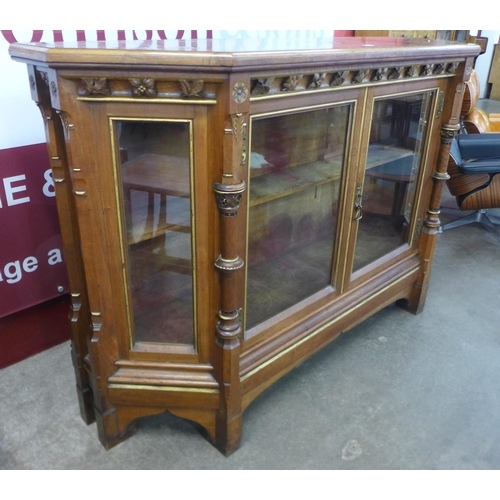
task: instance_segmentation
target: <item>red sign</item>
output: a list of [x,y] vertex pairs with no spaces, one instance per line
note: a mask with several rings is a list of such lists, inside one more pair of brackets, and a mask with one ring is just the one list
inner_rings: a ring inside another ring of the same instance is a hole
[[22,147],[0,150],[0,317],[10,314],[58,296],[68,291],[66,271],[63,259],[62,243],[58,221],[53,181],[49,163],[46,144],[38,144]]

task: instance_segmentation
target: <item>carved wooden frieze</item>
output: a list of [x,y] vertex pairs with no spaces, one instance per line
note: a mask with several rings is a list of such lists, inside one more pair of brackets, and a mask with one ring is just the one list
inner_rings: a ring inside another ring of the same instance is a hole
[[[212,82],[207,85],[203,80],[192,80],[140,78],[102,77],[94,75],[82,78],[77,78],[78,99],[86,101],[101,100],[116,100],[125,101],[129,99],[140,99],[145,101],[174,100],[179,103],[188,102],[197,104],[206,103],[215,105],[218,83]],[[244,83],[239,82],[233,90],[235,102],[243,102],[248,96],[248,90]]]
[[434,64],[427,64],[424,66],[423,73],[421,73],[425,76],[429,76],[433,74],[433,72]]
[[285,91],[291,91],[296,90],[296,88],[299,82],[303,75],[302,74],[299,74],[295,75],[291,75],[286,78],[282,85],[282,90]]
[[[273,95],[293,91],[313,91],[319,88],[374,84],[384,81],[393,81],[413,78],[412,79],[454,74],[460,62],[442,62],[440,63],[416,64],[404,66],[334,70],[330,72],[317,72],[310,75],[304,74],[258,78],[252,79],[251,96],[256,97],[267,95]],[[309,83],[300,88],[299,83],[303,78]]]
[[106,96],[110,96],[111,92],[106,78],[86,78],[82,80],[82,84],[86,95],[99,96],[99,95]]
[[394,69],[393,67],[388,75],[388,80],[396,80],[400,79],[403,75],[404,73],[405,67],[395,67]]
[[268,93],[269,93],[271,86],[274,81],[274,77],[270,78],[258,79],[255,81],[251,91],[252,96],[253,95],[264,95]]
[[362,83],[363,81],[370,71],[369,69],[363,69],[358,71],[354,74],[354,75],[351,81],[352,84]]
[[372,75],[371,80],[371,81],[376,82],[384,80],[386,78],[386,74],[388,70],[388,68],[379,68],[375,70],[374,71]]
[[196,80],[192,81],[184,80],[179,80],[179,86],[183,97],[204,97],[204,80]]
[[338,86],[342,85],[345,81],[349,73],[349,71],[340,71],[342,72],[338,72],[334,73],[332,79],[330,83],[331,86]]
[[326,79],[327,75],[327,73],[315,73],[312,77],[310,82],[308,86],[308,89],[312,89],[319,88],[323,85]]
[[155,79],[145,79],[131,78],[129,80],[131,87],[132,95],[135,97],[157,97],[157,92],[155,86]]
[[414,66],[410,66],[406,71],[406,76],[410,78],[414,78],[420,76],[420,73],[421,69],[420,65],[412,65]]
[[438,75],[440,75],[444,73],[446,68],[446,65],[442,63],[438,63],[440,64],[436,64],[434,68],[433,74]]

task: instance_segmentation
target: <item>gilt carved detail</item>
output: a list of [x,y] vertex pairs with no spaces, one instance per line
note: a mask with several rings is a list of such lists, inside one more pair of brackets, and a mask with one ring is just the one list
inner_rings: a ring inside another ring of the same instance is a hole
[[299,82],[303,75],[301,74],[297,74],[295,75],[291,75],[286,78],[282,85],[282,90],[287,91],[291,91],[295,90]]
[[146,79],[131,78],[129,81],[131,85],[132,89],[132,95],[136,97],[157,97],[157,92],[155,87],[155,83],[154,79]]
[[70,123],[69,120],[68,116],[66,112],[60,110],[56,110],[57,113],[60,118],[62,124],[65,132],[66,138],[69,138],[69,132],[74,129],[74,124]]
[[362,83],[365,78],[370,71],[369,69],[364,69],[357,71],[352,80],[351,83],[357,84],[358,83]]
[[377,68],[373,73],[371,79],[371,81],[380,81],[384,79],[385,75],[387,72],[388,68]]
[[440,64],[436,64],[434,68],[433,74],[438,75],[440,75],[444,73],[446,68],[446,65],[442,63],[438,63]]
[[[345,85],[361,85],[374,84],[385,80],[394,81],[398,80],[422,78],[443,75],[453,74],[458,66],[458,62],[443,62],[439,63],[415,64],[408,66],[368,68],[332,71],[307,75],[300,74],[280,77],[281,85],[273,85],[275,77],[257,78],[252,80],[251,96],[259,96],[283,93],[292,90],[313,91],[327,85],[331,87],[339,87]],[[308,83],[304,88],[299,88],[298,83],[303,77],[307,79]]]
[[179,80],[179,84],[181,93],[183,97],[204,97],[204,80],[196,80],[192,81],[184,80]]
[[325,81],[327,76],[327,73],[317,73],[312,76],[312,77],[311,81],[308,86],[308,89],[312,89],[321,87]]
[[82,80],[84,90],[87,95],[98,96],[100,95],[107,96],[111,94],[107,79],[105,78],[86,78]]
[[421,67],[418,65],[413,65],[408,68],[406,72],[406,76],[410,78],[414,78],[420,76]]
[[227,217],[232,217],[236,216],[242,199],[242,194],[246,188],[245,182],[243,181],[237,184],[223,184],[216,181],[213,186],[217,204],[221,215]]
[[388,76],[388,79],[391,80],[396,80],[401,78],[404,73],[404,67],[394,67],[396,68],[392,68]]
[[269,93],[271,86],[274,81],[274,77],[271,78],[263,79],[257,79],[251,91],[252,96],[253,95],[264,95],[268,93]]
[[333,77],[330,83],[331,86],[339,86],[343,84],[347,77],[349,73],[349,71],[340,71],[342,72],[338,72],[334,73]]
[[233,90],[233,99],[236,103],[240,104],[246,101],[246,100],[248,96],[248,90],[244,82],[238,82],[234,85]]

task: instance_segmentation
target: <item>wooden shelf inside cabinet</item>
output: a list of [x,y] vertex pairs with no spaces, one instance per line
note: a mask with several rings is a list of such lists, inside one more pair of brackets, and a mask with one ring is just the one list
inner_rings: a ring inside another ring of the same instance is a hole
[[[168,231],[191,233],[190,221],[177,218],[175,211],[175,203],[179,198],[189,200],[190,193],[189,162],[186,158],[168,156],[156,154],[144,154],[122,164],[122,176],[125,204],[130,206],[132,190],[144,192],[148,195],[147,200],[132,226],[127,228],[127,240],[129,245],[137,243],[164,235]],[[154,203],[155,195],[159,195],[160,199],[159,216],[157,224],[155,224],[155,208]],[[167,206],[167,196],[175,197]],[[133,220],[130,216],[127,220]]]
[[262,167],[258,169],[252,169],[250,185],[250,205],[251,207],[287,196],[291,195],[300,191],[340,179],[342,167],[341,158],[339,157],[324,161],[319,161],[313,162],[275,171],[269,166]]
[[369,158],[365,169],[369,170],[410,156],[413,156],[413,152],[407,149],[393,146],[386,146],[380,147],[379,145],[369,146]]

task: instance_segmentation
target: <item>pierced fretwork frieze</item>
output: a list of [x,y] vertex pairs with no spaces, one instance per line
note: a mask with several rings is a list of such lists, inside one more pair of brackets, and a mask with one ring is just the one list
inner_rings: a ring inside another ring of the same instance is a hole
[[400,66],[369,68],[361,68],[334,70],[327,72],[318,72],[310,74],[294,74],[266,77],[258,77],[251,80],[251,96],[255,98],[270,95],[274,95],[294,92],[313,91],[330,87],[340,87],[376,84],[380,82],[453,75],[458,68],[459,62],[440,62],[438,63],[419,64]]
[[317,73],[312,76],[312,77],[310,82],[308,86],[309,89],[319,88],[323,85],[326,79],[327,75],[327,73]]
[[255,80],[252,88],[251,93],[253,95],[263,95],[267,94],[271,90],[271,86],[274,82],[274,78],[269,78],[265,79],[259,79]]
[[282,90],[286,91],[295,90],[296,90],[297,87],[299,82],[303,75],[302,74],[298,74],[296,75],[290,75],[290,76],[286,78],[282,85]]

